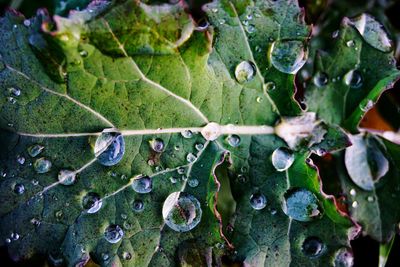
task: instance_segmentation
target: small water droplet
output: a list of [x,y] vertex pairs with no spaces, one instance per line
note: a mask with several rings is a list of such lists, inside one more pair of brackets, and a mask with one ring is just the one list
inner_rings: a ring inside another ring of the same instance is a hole
[[276,149],[275,149],[273,153],[272,154],[272,163],[276,170],[279,171],[284,171],[286,170],[293,164],[294,160],[294,156],[293,152],[289,149],[285,147],[281,147]]
[[132,258],[132,257],[131,253],[125,251],[124,253],[123,251],[122,258],[125,260],[131,260]]
[[101,256],[103,260],[103,261],[107,261],[109,259],[109,255],[106,253],[102,253]]
[[32,157],[36,157],[37,156],[44,150],[44,146],[43,146],[36,144],[31,146],[27,149],[28,154]]
[[350,70],[344,77],[344,83],[352,88],[357,88],[361,87],[363,82],[361,74],[358,70]]
[[204,146],[205,145],[201,143],[197,143],[196,145],[195,143],[195,147],[197,151],[199,151],[203,150]]
[[252,208],[256,210],[260,210],[266,207],[267,201],[266,197],[263,194],[259,193],[254,193],[250,198],[250,204]]
[[74,183],[76,179],[76,172],[71,170],[60,170],[58,175],[58,179],[61,184],[66,185],[70,185],[74,184]]
[[199,183],[198,179],[194,178],[192,178],[188,180],[188,185],[193,188],[197,187],[199,184]]
[[186,232],[191,230],[198,225],[201,219],[202,213],[199,201],[193,196],[187,193],[183,192],[174,192],[167,197],[163,205],[162,213],[165,223],[173,230],[179,232]]
[[34,168],[36,172],[41,174],[44,173],[48,173],[46,172],[50,171],[52,164],[50,161],[42,157],[42,158],[37,159],[34,164]]
[[246,183],[248,181],[247,176],[243,175],[244,174],[239,174],[237,177],[238,182],[241,183]]
[[31,25],[31,21],[29,19],[25,19],[23,23],[25,25],[23,26],[29,27]]
[[272,208],[270,212],[272,216],[273,215],[276,215],[277,214],[277,210],[273,208]]
[[313,79],[314,84],[319,87],[322,87],[328,84],[329,79],[327,74],[323,72],[317,72]]
[[251,14],[249,14],[245,17],[249,20],[252,20],[253,19],[253,15]]
[[229,135],[227,139],[228,142],[230,146],[234,147],[238,147],[240,144],[241,140],[239,136],[232,134],[234,135]]
[[124,235],[124,233],[122,229],[119,225],[114,225],[116,224],[108,226],[105,230],[104,235],[104,236],[107,241],[112,244],[117,243],[121,240]]
[[12,104],[14,104],[18,101],[13,97],[7,97],[7,101]]
[[302,245],[302,252],[308,257],[312,258],[316,258],[320,256],[325,252],[326,248],[325,244],[322,242],[320,238],[316,237],[309,237],[305,239]]
[[373,108],[374,104],[374,102],[372,100],[368,100],[366,104],[365,105],[361,104],[360,105],[360,109],[364,112],[366,112]]
[[187,162],[192,163],[195,161],[196,161],[197,157],[192,153],[188,153],[186,157],[187,161]]
[[37,218],[32,218],[30,221],[33,226],[36,227],[36,228],[40,226],[41,224],[40,220],[36,219]]
[[193,137],[193,134],[191,130],[185,130],[181,132],[181,134],[183,137],[188,139]]
[[12,235],[10,237],[12,241],[15,241],[19,239],[20,237],[20,235],[18,233],[14,232],[10,234]]
[[111,166],[115,165],[121,161],[125,152],[125,144],[123,136],[119,133],[114,130],[116,129],[105,129],[97,139],[95,144],[94,151],[96,157],[99,163],[105,166]]
[[24,157],[20,155],[18,155],[17,158],[17,162],[21,165],[23,165],[25,162],[25,157]]
[[59,220],[63,217],[63,213],[60,209],[59,211],[56,211],[55,214],[56,219]]
[[128,216],[126,215],[128,214],[123,213],[120,215],[123,220],[126,220]]
[[10,94],[16,97],[20,96],[21,92],[22,91],[18,88],[14,87],[9,87],[8,90]]
[[175,177],[171,176],[170,178],[170,182],[173,184],[177,183],[178,179]]
[[82,50],[78,53],[81,55],[79,56],[86,57],[88,56],[88,52],[86,50]]
[[286,41],[276,41],[272,43],[270,55],[270,61],[275,68],[282,72],[290,74],[296,74],[299,69],[305,64],[308,56],[308,50],[302,41],[290,40],[289,41],[285,40]]
[[218,19],[219,24],[221,25],[225,24],[225,19],[221,18],[222,19]]
[[237,65],[235,69],[235,77],[236,79],[239,83],[243,83],[249,81],[253,79],[256,73],[256,68],[254,64],[252,62],[248,61],[243,61]]
[[179,167],[177,170],[177,173],[179,174],[183,174],[187,171],[186,170],[184,167]]
[[356,190],[355,189],[351,189],[350,192],[351,197],[352,196],[356,196]]
[[339,30],[337,30],[332,33],[332,38],[336,39],[339,35]]
[[318,218],[322,216],[321,208],[319,204],[319,200],[317,198],[313,193],[308,190],[304,188],[296,188],[290,189],[284,194],[285,203],[284,201],[283,210],[286,215],[298,221],[306,222]]
[[245,30],[250,34],[255,33],[256,31],[256,29],[254,25],[250,24],[246,26],[245,25]]
[[210,10],[214,13],[217,13],[218,11],[218,9],[217,8],[213,8]]
[[88,193],[88,194],[83,197],[82,204],[83,208],[85,209],[87,213],[92,214],[98,212],[102,206],[102,201],[100,197],[97,193],[91,192]]
[[355,45],[355,44],[354,40],[350,40],[346,42],[346,46],[349,47],[354,47]]
[[265,82],[263,89],[264,89],[264,93],[266,93],[267,95],[267,93],[276,89],[276,86],[274,82],[267,82],[266,84]]
[[34,178],[31,182],[32,184],[36,186],[37,185],[39,184],[39,181],[35,179]]
[[154,151],[158,153],[161,153],[164,149],[164,144],[163,140],[159,138],[156,138],[149,141],[149,142],[152,149]]
[[334,267],[353,267],[354,263],[354,257],[352,251],[348,248],[341,248],[335,253],[334,262]]
[[5,241],[7,243],[11,243],[11,239],[10,238],[6,238]]
[[143,201],[139,200],[135,200],[132,204],[132,207],[133,211],[138,212],[140,212],[144,210],[144,205]]
[[353,208],[357,208],[358,207],[358,203],[359,202],[356,201],[352,202],[352,206]]
[[263,102],[262,101],[262,98],[260,96],[256,98],[256,102],[259,103]]
[[204,18],[200,20],[197,23],[197,25],[195,29],[197,31],[204,31],[208,29],[209,25],[209,23],[207,19]]
[[375,198],[372,196],[368,196],[367,199],[368,202],[374,202]]
[[133,180],[132,187],[135,192],[142,194],[148,193],[152,191],[152,179],[148,176],[141,176],[137,177]]

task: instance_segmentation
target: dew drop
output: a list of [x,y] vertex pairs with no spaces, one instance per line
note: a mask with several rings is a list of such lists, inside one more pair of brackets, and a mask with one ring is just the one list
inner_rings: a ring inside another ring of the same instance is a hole
[[188,180],[188,185],[193,188],[197,187],[199,184],[199,183],[198,179],[194,178],[192,178]]
[[339,35],[339,30],[337,30],[332,33],[332,38],[336,39]]
[[237,65],[235,69],[235,76],[236,80],[240,83],[243,83],[249,81],[253,79],[256,73],[256,69],[255,64],[249,61],[243,61]]
[[347,248],[341,248],[335,253],[334,260],[334,267],[352,267],[354,264],[354,258],[353,254],[351,250]]
[[227,138],[227,140],[230,146],[234,147],[238,147],[240,144],[241,140],[239,136],[232,134],[234,135],[229,135]]
[[122,258],[125,260],[131,260],[132,258],[132,257],[131,253],[125,251],[124,253],[123,251]]
[[367,43],[373,47],[383,52],[390,52],[393,48],[392,42],[389,38],[382,24],[377,21],[371,16],[367,14],[363,14],[359,16],[350,20],[351,24],[355,27]]
[[186,171],[184,167],[180,167],[177,169],[177,173],[180,174],[184,174]]
[[374,202],[375,198],[372,196],[368,196],[367,199],[368,202]]
[[12,104],[14,104],[18,101],[13,97],[7,97],[7,101]]
[[197,31],[203,31],[207,30],[209,26],[209,22],[204,18],[200,20],[197,23],[197,25],[195,29]]
[[202,143],[199,143],[195,144],[195,147],[197,151],[199,151],[203,150],[204,146]]
[[276,86],[274,82],[268,82],[264,84],[264,93],[267,93],[276,89]]
[[275,149],[273,153],[272,154],[272,163],[276,170],[279,171],[284,171],[286,170],[293,164],[294,160],[294,156],[293,152],[289,149],[285,147],[281,147],[276,149]]
[[356,201],[352,202],[352,206],[353,208],[357,208],[358,207],[358,203],[359,202]]
[[10,87],[9,89],[8,87],[8,90],[10,94],[16,97],[20,96],[21,92],[22,91],[18,88],[14,87]]
[[302,41],[290,40],[288,41],[276,41],[272,43],[270,54],[270,61],[275,68],[282,72],[290,74],[296,74],[299,69],[305,64],[308,56],[308,51],[306,47]]
[[143,194],[148,193],[152,191],[152,179],[148,176],[141,176],[134,178],[132,185],[133,190],[138,193]]
[[29,19],[25,19],[23,22],[24,26],[29,27],[31,25],[31,21]]
[[11,240],[15,241],[19,239],[20,237],[20,235],[18,233],[14,232],[13,233],[12,232],[10,236]]
[[187,162],[192,163],[195,161],[196,161],[197,157],[192,153],[188,153],[186,157],[187,161]]
[[193,137],[193,132],[190,130],[185,130],[181,132],[181,134],[183,137],[188,139]]
[[263,194],[259,193],[254,193],[250,198],[250,204],[252,208],[256,210],[260,210],[266,207],[267,201],[266,197]]
[[191,230],[198,225],[201,219],[202,213],[199,201],[193,196],[187,193],[183,192],[174,192],[167,197],[163,205],[162,213],[165,223],[173,230],[179,232],[186,232]]
[[133,211],[138,212],[142,212],[144,209],[144,205],[143,201],[139,200],[135,200],[134,202],[133,200],[132,207]]
[[352,88],[358,88],[362,86],[363,82],[362,77],[360,72],[356,70],[350,70],[344,77],[344,83]]
[[18,155],[17,158],[17,162],[21,165],[23,165],[25,162],[25,157],[24,157],[20,155]]
[[361,104],[360,105],[360,109],[364,112],[366,112],[373,108],[374,104],[374,102],[372,100],[368,100],[366,104],[365,105]]
[[36,172],[41,174],[44,173],[48,173],[46,172],[50,171],[52,164],[50,161],[44,158],[40,158],[36,160],[34,164],[34,168]]
[[61,184],[66,185],[71,185],[75,182],[76,178],[76,172],[71,170],[60,170],[60,171],[58,175],[58,179]]
[[149,142],[152,149],[154,151],[158,153],[162,152],[164,149],[164,144],[163,140],[159,138],[156,138],[149,141]]
[[309,237],[305,239],[302,245],[302,252],[308,257],[312,258],[316,258],[322,255],[324,252],[326,248],[325,244],[317,237]]
[[108,242],[113,244],[119,242],[122,238],[124,234],[124,233],[122,229],[119,225],[110,225],[105,229],[104,236],[105,238]]
[[355,44],[354,40],[350,40],[346,42],[346,46],[349,47],[354,47],[355,45]]
[[121,161],[125,152],[125,145],[123,136],[119,133],[114,130],[116,129],[105,129],[97,139],[95,144],[94,151],[96,157],[99,163],[105,166],[111,166],[115,165]]
[[290,189],[284,194],[284,199],[283,210],[285,214],[294,219],[298,221],[306,222],[318,218],[322,216],[322,212],[320,210],[319,200],[317,198],[313,193],[306,189],[302,188],[296,188]]
[[83,208],[85,209],[87,213],[92,214],[98,212],[102,206],[102,201],[100,197],[97,193],[91,192],[88,193],[88,194],[83,197],[82,204]]
[[351,197],[352,196],[356,196],[356,190],[355,189],[351,189],[350,192]]
[[323,72],[317,72],[313,79],[314,84],[319,87],[322,87],[328,84],[329,79],[327,74]]
[[28,154],[32,157],[36,157],[37,156],[43,151],[44,147],[45,146],[43,146],[37,144],[30,146],[27,150]]
[[88,52],[85,50],[81,50],[79,53],[81,57],[87,57],[88,56]]
[[176,177],[171,176],[170,178],[170,182],[173,184],[176,184],[178,180]]
[[250,24],[246,26],[245,25],[245,30],[250,34],[255,33],[256,31],[256,29],[254,25]]
[[14,193],[15,193],[19,195],[23,194],[25,191],[25,186],[23,184],[19,183],[18,183],[16,184],[15,184],[13,189]]

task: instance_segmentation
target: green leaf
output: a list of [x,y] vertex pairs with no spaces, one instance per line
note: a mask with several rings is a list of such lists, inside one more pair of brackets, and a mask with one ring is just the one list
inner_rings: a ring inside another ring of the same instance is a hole
[[322,52],[315,58],[315,70],[312,79],[306,89],[306,101],[310,111],[315,112],[328,123],[333,123],[342,125],[352,132],[356,132],[361,119],[368,110],[374,106],[383,91],[392,87],[394,82],[398,79],[400,74],[396,67],[393,53],[389,52],[392,48],[384,29],[377,26],[378,22],[368,15],[364,14],[352,20],[345,18],[342,23],[338,37],[334,39],[334,46],[327,54]]
[[[87,9],[73,13],[67,18],[56,16],[51,21],[43,11],[28,21],[11,11],[1,18],[0,83],[5,96],[0,99],[1,154],[0,219],[0,244],[7,245],[10,255],[17,260],[29,258],[35,254],[50,254],[50,258],[71,265],[84,264],[91,258],[99,264],[109,266],[165,266],[186,265],[215,259],[216,264],[235,246],[238,250],[237,258],[250,262],[271,262],[254,254],[253,237],[243,237],[243,228],[235,226],[231,241],[227,239],[223,228],[226,215],[219,212],[218,192],[223,192],[216,169],[226,168],[225,161],[232,163],[229,169],[233,194],[239,206],[236,213],[251,209],[248,199],[255,189],[249,182],[259,184],[265,181],[270,185],[263,192],[277,211],[276,224],[260,226],[262,233],[273,232],[277,243],[267,234],[258,237],[257,243],[280,252],[273,257],[282,263],[302,266],[311,262],[327,263],[348,251],[350,220],[322,193],[316,170],[305,163],[310,151],[340,149],[349,144],[346,135],[339,127],[326,124],[308,113],[303,113],[294,99],[294,75],[307,59],[307,42],[310,28],[304,23],[303,12],[295,1],[284,2],[216,1],[205,7],[210,23],[208,29],[197,27],[179,3],[151,5],[136,1],[94,2]],[[284,173],[273,169],[268,157],[276,148],[291,146],[294,163]],[[296,135],[301,135],[295,147],[274,126],[278,121]],[[281,199],[297,188],[313,202],[306,207],[296,199]],[[236,180],[237,176],[251,178],[242,188]],[[321,254],[309,255],[321,240]],[[264,220],[265,207],[259,211],[258,220]],[[292,222],[283,212],[294,218],[303,218],[301,222]],[[338,230],[334,236],[327,233],[333,227]],[[296,205],[292,209],[286,206],[294,201]]]

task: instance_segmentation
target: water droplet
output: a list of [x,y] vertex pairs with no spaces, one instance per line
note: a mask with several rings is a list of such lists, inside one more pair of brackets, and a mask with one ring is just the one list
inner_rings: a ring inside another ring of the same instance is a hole
[[6,238],[5,241],[7,243],[11,243],[11,239],[10,238]]
[[36,186],[37,185],[39,184],[39,181],[35,179],[34,178],[31,182],[32,184]]
[[153,151],[158,152],[156,153],[161,153],[164,149],[164,143],[162,139],[158,138],[154,139],[153,139],[149,141],[151,147]]
[[119,242],[122,238],[124,234],[124,233],[122,229],[119,225],[110,225],[105,229],[104,236],[105,238],[108,242],[113,244]]
[[350,40],[346,42],[346,46],[349,47],[354,47],[355,45],[355,44],[354,40]]
[[18,101],[13,97],[7,97],[7,101],[12,104],[14,104]]
[[264,93],[268,94],[267,93],[276,89],[276,86],[274,82],[268,82],[264,84]]
[[165,222],[169,227],[175,231],[180,232],[186,232],[191,230],[198,225],[201,219],[202,213],[199,201],[193,196],[187,193],[183,192],[174,192],[167,197],[163,205],[162,213]]
[[21,92],[22,91],[18,88],[14,87],[10,87],[9,89],[8,87],[8,90],[10,94],[16,97],[20,96]]
[[284,200],[283,210],[285,214],[294,219],[298,221],[306,222],[318,218],[322,216],[322,212],[320,210],[319,200],[317,198],[313,193],[306,189],[302,188],[296,188],[290,189],[284,194]]
[[124,253],[123,251],[122,258],[125,260],[131,260],[132,258],[132,257],[131,253],[125,251]]
[[123,213],[120,215],[123,220],[126,220],[128,216],[126,215],[128,214]]
[[25,162],[25,157],[24,157],[20,155],[18,155],[17,158],[17,162],[21,165],[23,165]]
[[339,35],[339,30],[337,30],[332,33],[332,38],[334,38],[334,39],[338,37]]
[[218,11],[218,9],[217,8],[213,8],[210,10],[214,13],[217,13]]
[[243,61],[237,65],[235,69],[235,76],[236,80],[240,83],[243,83],[249,81],[253,79],[256,73],[256,69],[255,64],[249,61]]
[[272,208],[270,212],[272,216],[273,215],[276,215],[277,214],[277,210],[273,208]]
[[347,248],[341,248],[335,253],[334,262],[334,267],[353,267],[354,263],[354,258],[353,254],[351,250]]
[[30,146],[27,150],[28,154],[32,157],[36,157],[37,156],[43,151],[44,148],[45,147],[37,144],[35,145]]
[[52,164],[50,161],[44,158],[40,158],[36,160],[34,164],[34,168],[37,173],[45,173],[49,171],[50,171]]
[[313,79],[314,84],[319,87],[322,87],[328,84],[329,79],[327,74],[323,72],[317,72]]
[[22,184],[15,184],[14,187],[14,193],[18,195],[22,195],[25,191],[25,186]]
[[11,240],[15,241],[19,239],[20,237],[20,235],[18,233],[14,232],[13,233],[12,232],[10,236]]
[[197,31],[203,31],[207,30],[209,26],[209,22],[205,19],[204,18],[200,20],[197,23],[197,25],[195,29]]
[[225,19],[221,18],[222,19],[218,19],[219,24],[221,25],[225,24]]
[[60,170],[60,171],[58,175],[58,179],[61,184],[66,185],[71,185],[75,182],[76,178],[76,172],[71,170]]
[[199,151],[203,150],[204,146],[202,143],[199,143],[195,144],[195,147],[197,151]]
[[350,20],[351,24],[355,27],[367,43],[373,47],[383,52],[390,52],[393,48],[392,42],[389,38],[382,24],[377,21],[371,16],[367,14],[363,14],[359,16]]
[[181,134],[183,137],[188,139],[193,137],[193,134],[191,130],[185,130],[181,132]]
[[178,179],[175,177],[171,176],[170,178],[170,182],[173,184],[177,183]]
[[60,210],[55,212],[55,216],[59,221],[63,216],[63,212]]
[[229,135],[227,139],[228,142],[230,146],[234,147],[238,147],[240,144],[241,140],[239,136],[237,135]]
[[132,187],[135,192],[142,194],[148,193],[152,191],[152,179],[148,176],[141,176],[137,177],[133,180]]
[[97,139],[95,144],[94,151],[96,157],[99,163],[105,166],[111,166],[115,165],[121,161],[123,157],[125,150],[125,145],[123,136],[119,133],[114,130],[116,129],[105,129]]
[[355,189],[351,189],[350,192],[351,197],[352,196],[356,196],[356,190]]
[[296,74],[299,69],[305,64],[308,56],[308,51],[306,47],[302,41],[290,40],[288,41],[276,41],[272,43],[270,55],[270,61],[275,68],[282,72],[290,74]]
[[251,14],[249,14],[245,17],[249,20],[252,20],[253,19],[253,15]]
[[243,175],[244,174],[239,174],[237,177],[238,182],[241,183],[246,183],[248,181],[247,176]]
[[312,258],[316,258],[322,255],[326,249],[326,247],[324,243],[317,237],[309,237],[305,239],[302,245],[302,252],[308,257]]
[[353,208],[357,208],[358,207],[358,203],[359,202],[356,201],[352,202],[352,206]]
[[177,173],[180,174],[184,174],[186,171],[184,167],[180,167],[177,169]]
[[188,153],[186,157],[187,161],[187,162],[192,163],[195,161],[196,161],[197,157],[192,153]]
[[23,23],[25,25],[23,26],[29,27],[31,25],[31,21],[29,19],[25,19]]
[[37,218],[32,218],[30,221],[30,222],[33,226],[37,228],[37,226],[38,228],[41,224],[40,220],[36,219]]
[[199,183],[198,179],[194,178],[192,178],[188,180],[188,185],[193,188],[197,187],[199,184]]
[[254,193],[250,198],[250,204],[254,210],[260,210],[266,207],[267,201],[266,197],[263,194],[259,193]]
[[372,196],[368,196],[367,199],[368,202],[374,202],[375,198]]
[[365,105],[361,104],[360,105],[360,109],[364,112],[366,112],[373,108],[374,104],[374,102],[372,100],[368,100],[366,104]]
[[140,212],[144,210],[144,205],[143,201],[139,200],[135,200],[132,204],[132,207],[133,211],[138,212]]
[[254,25],[250,24],[246,26],[245,25],[245,30],[249,33],[251,34],[256,32],[256,29]]
[[275,149],[273,153],[272,154],[272,163],[276,170],[279,171],[284,171],[286,170],[293,164],[294,160],[294,156],[293,152],[289,149],[285,147],[281,147],[276,149]]
[[102,206],[102,201],[100,197],[97,193],[91,192],[88,193],[88,194],[83,197],[82,204],[83,208],[85,209],[87,213],[92,214],[98,212]]
[[204,138],[209,141],[213,141],[217,139],[220,136],[221,132],[220,125],[214,122],[209,122],[201,131],[201,133]]
[[102,253],[101,256],[103,260],[103,261],[107,261],[109,259],[109,255],[106,253]]
[[357,88],[361,87],[363,82],[361,74],[358,70],[352,70],[348,72],[344,77],[345,84],[351,87],[352,88]]
[[78,53],[81,55],[79,56],[86,57],[88,56],[88,52],[86,50],[82,50]]

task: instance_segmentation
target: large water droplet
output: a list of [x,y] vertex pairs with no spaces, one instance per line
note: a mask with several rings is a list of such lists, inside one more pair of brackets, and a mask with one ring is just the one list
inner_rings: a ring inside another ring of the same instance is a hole
[[43,146],[37,144],[30,146],[27,150],[28,154],[32,157],[36,157],[37,156],[43,151],[44,147],[45,146]]
[[15,184],[13,189],[14,193],[15,193],[19,195],[23,194],[25,192],[25,188],[23,184],[18,183],[16,184]]
[[306,189],[302,188],[295,188],[289,190],[285,193],[284,198],[283,210],[285,214],[294,219],[298,221],[306,222],[318,218],[322,215],[321,208],[319,204],[319,200],[317,198],[313,193]]
[[149,142],[152,149],[154,151],[158,153],[162,152],[164,149],[164,144],[163,140],[159,138],[156,138],[149,141]]
[[34,168],[37,173],[45,173],[49,171],[50,171],[52,164],[50,161],[44,158],[40,158],[36,160],[34,164]]
[[191,230],[198,225],[201,219],[202,213],[199,201],[193,196],[187,193],[183,192],[174,192],[168,196],[163,205],[162,213],[165,223],[172,229],[178,232],[185,232]]
[[263,194],[259,193],[254,193],[250,198],[250,204],[254,210],[260,210],[266,207],[267,201],[266,197]]
[[323,72],[317,72],[314,77],[313,80],[314,84],[319,87],[323,87],[324,86],[328,83],[329,79],[327,74]]
[[243,83],[249,81],[254,78],[254,77],[256,73],[256,69],[255,64],[249,61],[243,61],[237,65],[235,69],[235,77],[236,79],[239,83]]
[[345,74],[344,78],[345,84],[351,87],[352,88],[358,88],[362,86],[363,82],[363,80],[361,74],[358,70],[352,70]]
[[136,200],[132,203],[132,207],[133,211],[138,212],[140,212],[144,210],[144,204],[142,200]]
[[105,129],[102,133],[97,139],[95,144],[94,151],[96,157],[99,163],[105,166],[111,166],[115,165],[121,161],[123,157],[125,150],[125,145],[123,136],[119,133],[114,130],[116,129]]
[[286,170],[293,164],[294,160],[294,153],[289,149],[285,147],[281,147],[276,149],[275,149],[271,156],[273,166],[274,166],[277,171],[284,171]]
[[60,170],[60,171],[58,175],[58,179],[61,184],[66,185],[71,185],[75,182],[76,178],[76,172],[71,170]]
[[367,14],[363,14],[359,16],[350,20],[351,22],[362,36],[367,43],[373,47],[383,52],[390,52],[393,48],[392,42],[389,38],[382,24],[377,21],[371,16]]
[[152,191],[152,179],[148,176],[140,176],[135,178],[132,184],[132,187],[135,192],[142,194],[148,193]]
[[334,267],[352,267],[354,264],[354,258],[353,254],[351,250],[347,248],[341,248],[335,253],[334,262]]
[[304,65],[306,61],[308,56],[308,52],[307,48],[302,41],[290,40],[288,41],[276,41],[272,43],[270,54],[270,61],[274,67],[280,71],[285,73],[294,74]]
[[119,225],[110,225],[105,229],[104,236],[106,240],[110,243],[114,243],[112,244],[119,242],[122,238],[124,234],[123,230],[122,229]]
[[230,146],[234,147],[238,147],[240,144],[241,139],[239,139],[241,138],[237,135],[232,134],[234,135],[229,135],[227,139]]
[[321,256],[324,252],[326,248],[325,244],[317,237],[309,237],[305,239],[302,245],[302,251],[307,257],[314,258]]
[[91,192],[88,193],[88,194],[83,197],[82,204],[83,208],[85,209],[87,213],[92,214],[98,212],[102,206],[102,201],[100,197],[97,193]]

